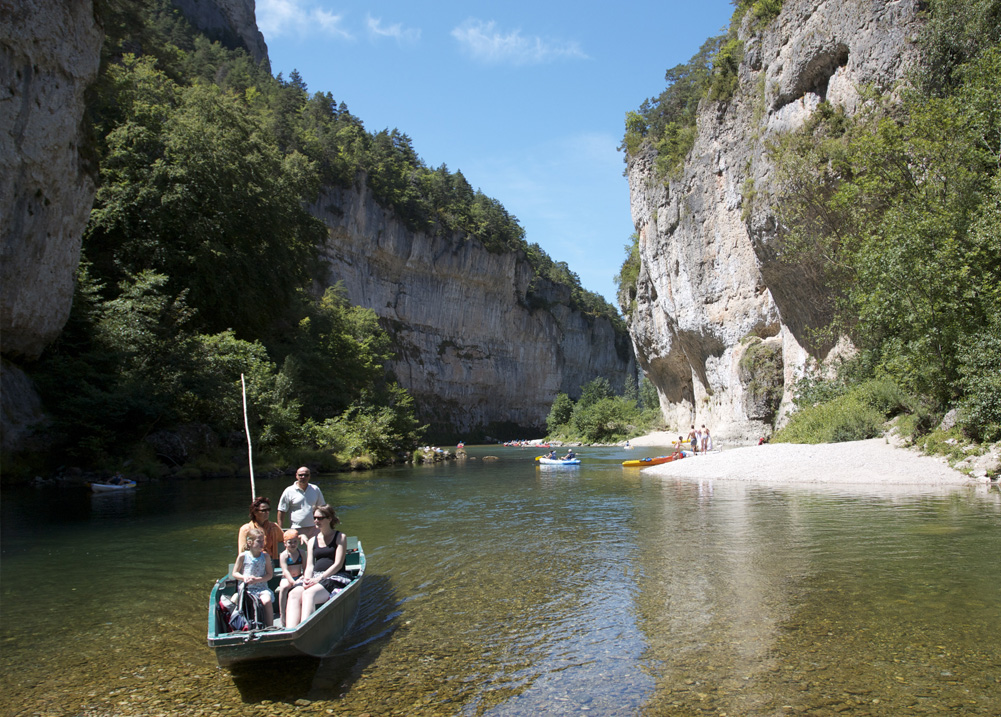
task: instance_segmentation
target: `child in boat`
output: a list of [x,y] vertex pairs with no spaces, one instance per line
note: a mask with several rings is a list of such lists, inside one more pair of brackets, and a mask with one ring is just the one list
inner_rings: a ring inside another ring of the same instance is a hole
[[280,613],[284,616],[288,593],[291,588],[300,583],[305,565],[305,558],[304,551],[300,549],[299,532],[293,528],[284,532],[284,540],[285,550],[281,553],[279,561],[283,576],[278,591],[278,598]]
[[245,584],[247,590],[257,595],[265,609],[265,621],[268,627],[273,624],[274,614],[273,606],[274,596],[267,583],[273,576],[272,558],[264,549],[264,532],[255,528],[248,531],[246,541],[246,550],[239,555],[234,566],[232,575],[236,580]]

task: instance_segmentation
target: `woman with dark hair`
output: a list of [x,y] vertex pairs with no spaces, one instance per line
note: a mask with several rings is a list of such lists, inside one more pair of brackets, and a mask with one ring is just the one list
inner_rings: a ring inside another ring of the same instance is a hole
[[340,574],[345,564],[346,548],[346,536],[334,527],[340,522],[335,512],[329,505],[323,504],[313,508],[313,520],[320,531],[308,542],[307,561],[303,581],[289,593],[283,623],[284,628],[293,628],[310,616],[318,606],[328,600],[334,592],[351,582],[351,576]]
[[273,558],[280,554],[283,546],[283,532],[279,526],[270,520],[271,501],[264,497],[256,497],[249,507],[249,522],[241,527],[238,534],[238,550],[241,554],[245,549],[247,534],[251,529],[261,530],[264,535],[264,551]]

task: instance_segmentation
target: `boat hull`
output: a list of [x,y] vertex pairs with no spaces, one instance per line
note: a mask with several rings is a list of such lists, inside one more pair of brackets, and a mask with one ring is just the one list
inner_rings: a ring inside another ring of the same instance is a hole
[[90,483],[91,490],[96,493],[105,492],[115,492],[133,489],[137,486],[134,481],[130,481],[122,484]]
[[542,465],[560,465],[565,466],[580,465],[580,459],[565,460],[559,459],[552,459],[540,457],[536,460]]
[[349,553],[344,569],[354,574],[355,579],[338,594],[318,607],[315,612],[294,629],[272,629],[241,632],[222,632],[216,607],[221,596],[233,592],[236,586],[226,576],[215,584],[210,594],[208,620],[208,645],[214,649],[218,663],[224,667],[257,661],[306,656],[321,657],[329,655],[351,628],[357,615],[366,560],[359,542],[356,553]]
[[625,461],[622,463],[623,467],[637,467],[642,468],[667,463],[684,457],[684,454],[673,454],[668,456],[661,456],[642,459]]

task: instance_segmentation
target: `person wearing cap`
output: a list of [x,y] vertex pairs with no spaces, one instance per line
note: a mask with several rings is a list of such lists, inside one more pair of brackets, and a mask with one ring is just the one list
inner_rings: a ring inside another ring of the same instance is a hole
[[280,526],[270,520],[271,501],[267,498],[258,496],[251,504],[249,511],[249,522],[240,527],[238,534],[238,555],[243,553],[246,548],[247,533],[252,529],[260,529],[264,535],[264,551],[270,556],[276,556],[280,551],[283,540],[283,532]]
[[301,582],[305,566],[304,554],[300,547],[299,533],[295,528],[284,531],[284,540],[285,550],[280,554],[279,562],[282,573],[282,579],[278,591],[278,601],[280,613],[284,618],[288,593],[290,589]]
[[313,537],[318,530],[313,523],[313,510],[316,506],[325,504],[324,496],[317,485],[309,483],[310,469],[304,466],[296,470],[296,481],[283,491],[278,507],[278,525],[283,528],[286,514],[290,519],[290,527],[297,530],[301,540]]

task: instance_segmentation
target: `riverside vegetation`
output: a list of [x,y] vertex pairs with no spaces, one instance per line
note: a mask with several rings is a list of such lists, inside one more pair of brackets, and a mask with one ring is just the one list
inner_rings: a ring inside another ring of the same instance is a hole
[[[849,440],[880,436],[886,420],[896,416],[903,431],[926,445],[943,443],[935,428],[947,410],[959,409],[955,439],[985,442],[1001,440],[1001,110],[1001,3],[996,0],[933,0],[927,4],[925,26],[920,39],[922,62],[894,98],[869,94],[863,110],[853,118],[824,102],[803,128],[780,137],[768,149],[780,180],[773,208],[783,230],[778,239],[782,260],[820,269],[833,301],[831,324],[815,327],[816,340],[831,345],[837,336],[848,336],[859,351],[829,379],[808,379],[798,386],[798,411],[774,439],[801,442]],[[736,28],[749,10],[761,24],[776,16],[782,4],[739,0],[728,34],[708,40],[690,62],[667,71],[668,89],[627,116],[623,147],[629,155],[655,150],[657,172],[666,179],[682,164],[694,140],[696,111],[700,103],[728,101],[736,75]],[[634,296],[639,257],[634,237],[618,277],[620,303],[627,307]]]
[[637,383],[627,381],[625,395],[615,396],[608,379],[597,377],[583,387],[580,398],[576,402],[564,393],[558,394],[547,418],[547,440],[568,442],[601,443],[617,442],[663,428],[663,421],[656,389],[645,377]]
[[[395,129],[372,133],[328,92],[309,94],[300,75],[273,77],[241,50],[229,50],[197,33],[167,0],[96,0],[95,10],[106,33],[99,78],[87,101],[92,140],[88,155],[99,187],[85,235],[72,314],[61,336],[37,361],[24,367],[37,384],[51,421],[36,451],[4,458],[4,477],[11,479],[57,468],[50,460],[111,470],[128,461],[134,471],[159,475],[185,461],[182,473],[232,472],[242,436],[240,373],[246,374],[251,431],[264,468],[311,463],[325,469],[387,463],[417,444],[424,430],[415,419],[413,400],[384,368],[393,350],[373,311],[350,305],[336,286],[317,296],[312,269],[326,228],[303,208],[322,185],[346,186],[366,181],[379,202],[392,209],[412,230],[472,236],[492,252],[524,252],[539,276],[568,287],[573,308],[623,322],[604,298],[583,289],[576,274],[524,239],[524,230],[499,202],[472,188],[460,172],[425,166],[406,135]],[[199,439],[183,462],[157,445],[156,436],[192,426]]]

